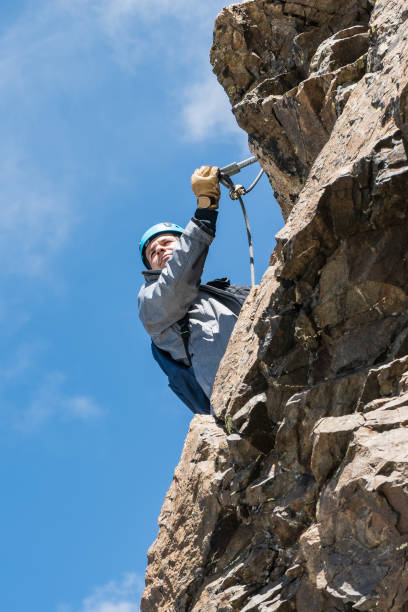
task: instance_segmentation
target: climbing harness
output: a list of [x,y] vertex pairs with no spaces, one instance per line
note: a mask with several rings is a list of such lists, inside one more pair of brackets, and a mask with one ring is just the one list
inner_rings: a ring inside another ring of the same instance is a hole
[[251,281],[252,286],[255,286],[255,277],[254,260],[252,239],[249,221],[244,203],[242,198],[253,190],[264,173],[263,168],[259,173],[251,185],[247,188],[233,182],[230,177],[238,173],[244,168],[255,163],[259,160],[255,156],[240,162],[235,162],[220,169],[220,183],[224,186],[229,189],[230,199],[239,201],[244,218],[246,226],[249,250]]

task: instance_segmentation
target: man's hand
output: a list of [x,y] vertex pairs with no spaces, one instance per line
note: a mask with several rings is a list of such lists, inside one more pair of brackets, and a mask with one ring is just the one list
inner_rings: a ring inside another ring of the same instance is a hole
[[191,178],[192,189],[197,198],[197,204],[198,208],[202,208],[217,209],[220,197],[219,174],[219,168],[215,166],[203,166],[200,168],[195,170]]

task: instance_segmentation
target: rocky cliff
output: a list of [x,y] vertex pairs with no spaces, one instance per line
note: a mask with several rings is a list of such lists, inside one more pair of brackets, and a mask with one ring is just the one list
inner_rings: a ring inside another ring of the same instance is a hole
[[212,398],[216,417],[194,417],[183,453],[159,518],[159,537],[150,550],[142,612],[280,611],[319,612],[349,611],[408,612],[408,104],[408,0],[249,0],[225,8],[216,19],[211,59],[217,77],[230,98],[234,114],[267,173],[286,222],[262,282],[248,297],[218,373]]

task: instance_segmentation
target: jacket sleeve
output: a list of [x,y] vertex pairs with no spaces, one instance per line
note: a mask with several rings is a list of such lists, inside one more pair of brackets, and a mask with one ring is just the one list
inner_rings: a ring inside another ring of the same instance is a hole
[[188,224],[173,252],[172,256],[156,281],[148,285],[144,285],[140,291],[138,301],[140,318],[145,328],[153,340],[169,327],[181,319],[187,312],[190,306],[198,294],[203,269],[209,246],[213,239],[214,234],[194,218]]

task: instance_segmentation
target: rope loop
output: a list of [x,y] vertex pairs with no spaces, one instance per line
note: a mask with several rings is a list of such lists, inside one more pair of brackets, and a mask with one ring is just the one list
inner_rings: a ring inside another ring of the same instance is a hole
[[229,195],[232,200],[238,200],[238,198],[243,196],[247,193],[246,192],[245,188],[241,185],[234,185],[234,187],[230,189]]

